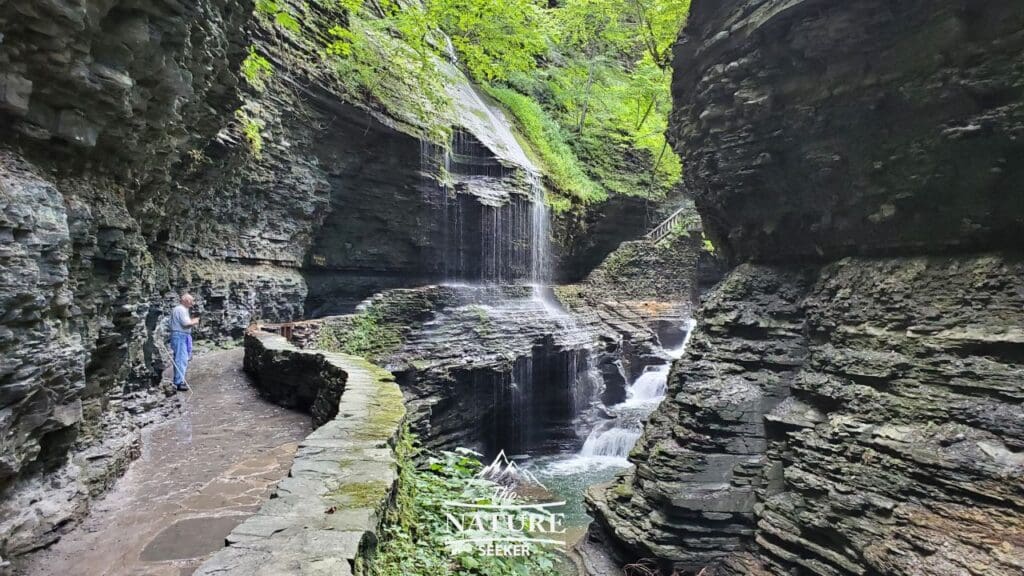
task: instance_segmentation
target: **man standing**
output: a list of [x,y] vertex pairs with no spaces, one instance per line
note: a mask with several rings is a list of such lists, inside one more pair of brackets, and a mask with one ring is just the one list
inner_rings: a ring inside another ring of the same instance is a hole
[[199,318],[192,319],[189,314],[189,310],[194,304],[194,297],[187,293],[181,296],[179,305],[175,306],[171,313],[169,321],[170,335],[170,343],[173,354],[173,384],[178,391],[186,391],[190,389],[185,378],[188,364],[192,350],[192,341],[191,328],[199,323]]

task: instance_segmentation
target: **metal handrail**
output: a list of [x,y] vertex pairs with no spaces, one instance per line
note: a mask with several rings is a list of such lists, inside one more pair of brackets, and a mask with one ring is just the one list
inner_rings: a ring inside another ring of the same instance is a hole
[[681,218],[683,212],[688,210],[689,207],[684,206],[669,216],[657,226],[645,235],[646,238],[656,244],[666,237],[671,233],[675,226]]

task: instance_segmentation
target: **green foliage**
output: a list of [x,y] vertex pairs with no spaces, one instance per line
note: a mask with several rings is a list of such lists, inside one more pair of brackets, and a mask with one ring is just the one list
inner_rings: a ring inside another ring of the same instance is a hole
[[[556,211],[606,198],[608,194],[664,197],[681,179],[682,165],[664,137],[670,105],[670,48],[687,16],[690,0],[484,0],[429,0],[407,3],[396,0],[318,0],[314,3],[256,0],[256,11],[266,23],[287,33],[289,42],[302,44],[304,54],[314,54],[353,101],[385,112],[434,141],[447,142],[456,118],[447,92],[450,51],[453,47],[461,67],[512,113],[528,146],[555,187],[548,201]],[[243,64],[243,73],[253,88],[260,89],[274,69],[252,52]]]
[[671,65],[671,48],[689,12],[691,0],[628,0],[624,3],[629,7],[629,15],[633,18],[646,53],[644,57],[664,70]]
[[[661,197],[673,189],[682,176],[681,162],[665,139],[670,102],[670,48],[689,11],[690,0],[562,0],[555,8],[541,9],[531,0],[429,0],[427,14],[450,36],[463,64],[478,81],[494,84],[488,91],[513,113],[556,186],[571,200],[586,202],[605,197],[607,193]],[[557,208],[568,207],[564,197],[551,203]]]
[[476,318],[477,321],[474,329],[478,334],[487,336],[495,334],[496,328],[486,309],[480,306],[471,306],[470,309]]
[[263,141],[262,130],[265,126],[264,122],[257,118],[251,117],[245,110],[241,108],[235,111],[235,116],[240,124],[241,130],[249,145],[250,151],[255,158],[262,158]]
[[382,315],[378,309],[371,307],[370,309],[354,316],[350,330],[344,337],[340,347],[343,352],[373,360],[380,356],[396,349],[401,344],[402,336],[396,325],[383,321]]
[[271,63],[264,57],[257,52],[255,46],[250,46],[248,56],[242,61],[242,73],[248,84],[258,91],[262,92],[266,86],[266,82],[273,74],[274,69]]
[[481,81],[505,80],[512,73],[530,71],[536,67],[536,59],[547,50],[547,16],[541,4],[533,0],[430,0],[427,3],[427,19],[445,31],[472,76]]
[[385,319],[383,314],[376,306],[350,316],[339,317],[322,326],[317,336],[316,348],[328,351],[342,352],[362,357],[372,362],[397,349],[402,343],[402,333],[399,325]]
[[375,0],[371,6],[364,6],[362,0],[340,0],[347,15],[344,22],[337,22],[327,28],[323,37],[322,53],[345,90],[360,101],[377,103],[400,118],[413,124],[424,124],[429,137],[445,140],[450,133],[451,106],[445,87],[447,79],[438,66],[438,59],[432,44],[435,33],[423,8],[416,4],[404,7],[393,0]]
[[[399,484],[394,508],[387,513],[383,530],[383,538],[370,567],[372,576],[408,576],[412,575],[453,576],[457,575],[522,576],[557,574],[555,566],[558,560],[553,553],[542,548],[535,548],[532,555],[523,557],[484,556],[471,551],[452,555],[446,542],[450,529],[443,510],[443,504],[449,501],[472,502],[479,504],[496,504],[493,483],[475,477],[482,464],[468,451],[429,453],[418,450],[411,435],[405,430],[395,448],[399,467]],[[427,462],[425,468],[416,468],[414,458]]]
[[716,253],[716,248],[712,242],[711,239],[702,233],[702,238],[703,242],[702,245],[703,250],[713,255]]
[[302,27],[298,19],[290,11],[287,6],[273,0],[257,0],[256,5],[256,12],[271,19],[274,24],[294,34],[300,34]]
[[[552,120],[538,103],[525,95],[508,88],[496,86],[487,86],[487,92],[509,110],[543,164],[546,172],[560,192],[568,194],[584,203],[605,199],[605,192],[590,179],[571,147],[566,143],[561,126]],[[566,208],[565,204],[553,200],[552,205],[556,210]]]

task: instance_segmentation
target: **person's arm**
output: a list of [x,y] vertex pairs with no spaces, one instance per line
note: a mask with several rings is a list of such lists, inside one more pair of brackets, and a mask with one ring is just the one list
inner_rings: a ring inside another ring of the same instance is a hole
[[192,314],[190,309],[185,309],[185,316],[187,320],[184,325],[191,328],[195,326],[200,322],[198,317],[192,318]]
[[189,328],[198,324],[198,318],[193,319],[190,314],[187,308],[182,306],[174,308],[173,314],[178,324],[184,328]]

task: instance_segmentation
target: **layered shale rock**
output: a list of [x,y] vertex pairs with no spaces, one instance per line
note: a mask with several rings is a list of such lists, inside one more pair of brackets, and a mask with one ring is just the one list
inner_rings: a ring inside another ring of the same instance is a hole
[[[287,334],[292,342],[304,348],[346,352],[366,356],[394,372],[407,400],[410,428],[426,447],[448,449],[467,446],[491,457],[499,452],[539,454],[578,449],[581,439],[576,426],[586,427],[598,414],[598,402],[624,398],[626,384],[641,374],[646,366],[666,362],[659,352],[663,338],[677,338],[677,333],[663,330],[663,325],[678,325],[690,309],[689,301],[619,300],[585,285],[559,288],[552,294],[528,285],[445,285],[383,291],[362,303],[355,314],[280,325],[265,325],[263,329]],[[692,260],[686,266],[692,279],[696,265]]]
[[596,267],[586,277],[579,285],[583,291],[598,299],[609,300],[678,302],[688,309],[690,303],[696,302],[702,290],[707,288],[708,278],[699,276],[697,262],[714,258],[705,248],[698,216],[693,210],[692,217],[679,225],[676,232],[656,243],[646,238],[623,242]]
[[676,53],[674,137],[687,163],[688,185],[716,245],[741,264],[706,298],[688,354],[674,366],[667,399],[652,417],[632,456],[636,470],[587,496],[596,519],[589,541],[613,546],[621,562],[650,558],[668,572],[724,574],[1018,574],[1024,567],[1024,437],[1019,423],[1024,410],[1022,210],[1020,185],[1002,178],[1016,171],[1011,159],[1022,155],[1023,13],[1015,3],[783,2],[697,2]]
[[[145,194],[169,181],[168,170],[189,140],[211,137],[216,129],[210,118],[236,80],[224,71],[236,67],[244,14],[219,2],[206,3],[187,14],[180,6],[160,3],[148,8],[113,2],[42,3],[13,1],[0,6],[0,225],[3,246],[2,349],[5,365],[0,378],[5,416],[2,423],[4,472],[0,476],[4,505],[0,515],[0,552],[6,559],[49,543],[87,510],[87,500],[108,486],[138,450],[135,415],[157,405],[162,394],[151,395],[154,380],[164,365],[160,317],[174,297],[171,282],[180,272],[155,268],[138,206],[167,196]],[[209,278],[208,287],[221,291],[223,283]]]
[[[99,1],[43,2],[12,0],[0,3],[0,261],[4,270],[0,296],[0,400],[2,404],[0,462],[0,557],[9,558],[49,544],[86,512],[89,500],[112,482],[138,449],[137,426],[168,405],[157,384],[166,365],[166,313],[185,289],[196,295],[200,342],[238,339],[251,322],[290,320],[350,306],[383,287],[418,285],[447,276],[521,278],[530,273],[524,239],[534,234],[530,212],[539,181],[501,114],[482,99],[459,71],[444,62],[442,86],[454,102],[448,114],[419,110],[420,94],[389,84],[401,98],[386,102],[353,92],[324,57],[324,31],[345,18],[341,8],[329,3],[278,2],[299,24],[286,27],[248,2]],[[264,57],[271,72],[255,77],[240,72],[247,57]],[[451,239],[457,235],[479,252],[459,254]]]
[[687,182],[715,244],[740,259],[780,260],[850,254],[980,249],[1022,245],[1024,196],[1014,191],[1021,174],[1022,117],[1021,9],[1012,1],[976,3],[873,0],[853,3],[815,1],[733,0],[694,3],[690,22],[675,51],[673,137],[687,167]]

